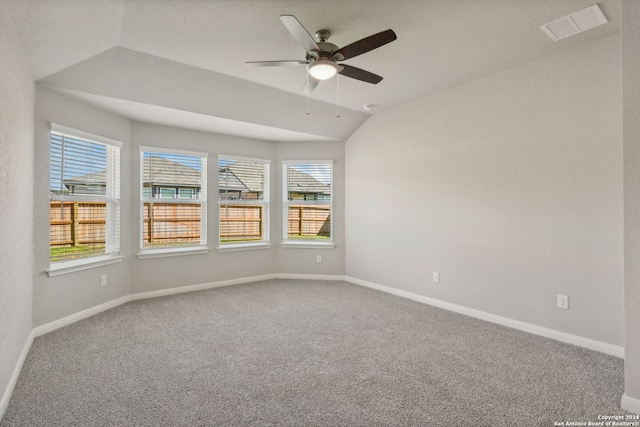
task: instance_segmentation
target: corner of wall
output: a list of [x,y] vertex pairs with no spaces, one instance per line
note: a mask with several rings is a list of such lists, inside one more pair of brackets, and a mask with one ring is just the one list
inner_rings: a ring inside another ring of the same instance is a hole
[[0,389],[4,391],[0,401],[0,420],[5,409],[30,345],[32,324],[33,258],[33,219],[34,201],[33,197],[34,171],[33,159],[34,147],[33,129],[34,119],[34,83],[15,30],[3,1],[0,1],[0,79],[0,100],[0,147],[0,176],[2,180],[3,194],[0,203],[0,250],[3,255],[0,259],[0,341],[2,348],[0,355]]

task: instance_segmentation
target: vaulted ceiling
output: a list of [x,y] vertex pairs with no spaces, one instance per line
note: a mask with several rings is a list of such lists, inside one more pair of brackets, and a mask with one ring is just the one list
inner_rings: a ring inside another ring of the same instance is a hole
[[[554,43],[539,26],[592,5],[594,0],[296,0],[4,0],[14,23],[34,79],[45,86],[133,119],[197,129],[272,140],[346,140],[371,114],[529,62],[616,34],[620,31],[620,0],[602,0],[598,3],[609,22],[597,28]],[[331,31],[330,41],[340,47],[391,27],[398,36],[396,41],[345,62],[385,77],[377,86],[344,77],[322,82],[308,99],[302,92],[306,77],[305,67],[250,67],[245,61],[304,59],[305,52],[279,20],[280,14],[294,14],[311,34],[322,28]],[[375,105],[369,112],[362,108],[367,104]]]

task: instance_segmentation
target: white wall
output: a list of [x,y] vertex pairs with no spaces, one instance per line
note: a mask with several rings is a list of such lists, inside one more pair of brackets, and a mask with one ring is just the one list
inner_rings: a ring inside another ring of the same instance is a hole
[[32,311],[33,217],[33,125],[34,85],[15,32],[4,3],[0,2],[0,186],[3,190],[0,199],[0,284],[0,418],[8,397],[5,391],[10,388],[13,373],[30,334],[32,323]]
[[[121,222],[121,233],[125,258],[123,262],[48,278],[46,271],[49,267],[49,141],[50,123],[55,123],[120,141],[124,144],[121,153],[121,200],[129,200],[132,191],[128,183],[132,180],[129,174],[130,168],[129,143],[130,125],[129,120],[119,117],[57,93],[37,84],[36,91],[35,124],[35,221],[34,308],[34,326],[38,326],[129,294],[131,289],[129,273],[130,253],[124,244],[127,238],[132,232],[131,224],[127,221]],[[131,206],[127,203],[121,203],[121,219],[130,217]],[[108,286],[100,287],[100,276],[104,274],[108,275]]]
[[[617,36],[561,54],[519,67],[373,115],[346,143],[346,276],[388,286],[524,322],[620,346],[623,345],[623,267],[621,91],[621,39]],[[556,293],[570,296],[570,311],[556,308]],[[440,272],[440,284],[432,283],[431,273]]]
[[640,88],[640,29],[637,24],[640,20],[640,3],[635,0],[622,0],[622,52],[623,58],[624,146],[624,182],[625,280],[625,398],[634,399],[630,401],[623,399],[623,407],[640,414],[640,247]]

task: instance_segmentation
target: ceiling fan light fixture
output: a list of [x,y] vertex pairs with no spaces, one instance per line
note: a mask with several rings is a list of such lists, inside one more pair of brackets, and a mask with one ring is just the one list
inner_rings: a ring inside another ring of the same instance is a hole
[[312,77],[318,80],[327,80],[331,78],[338,73],[338,65],[334,61],[323,59],[319,59],[321,60],[316,61],[309,65],[308,70]]

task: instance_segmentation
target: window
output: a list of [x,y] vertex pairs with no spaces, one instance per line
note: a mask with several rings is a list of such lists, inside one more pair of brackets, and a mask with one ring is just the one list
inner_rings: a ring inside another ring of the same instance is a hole
[[118,256],[120,249],[120,150],[122,143],[59,125],[52,124],[50,135],[50,256],[51,268],[48,273],[64,270],[73,265],[94,264],[99,256]]
[[260,243],[263,247],[269,240],[269,160],[237,158],[220,156],[218,165],[219,169],[219,211],[220,215],[219,236],[220,248],[229,247],[255,246]]
[[189,253],[201,250],[206,251],[206,196],[207,154],[158,148],[140,147],[140,190],[141,252],[138,256],[142,258],[155,254],[161,256],[171,253]]
[[317,162],[283,162],[283,239],[285,243],[295,243],[316,244],[331,243],[333,237],[331,220],[332,216],[332,161],[319,161]]

